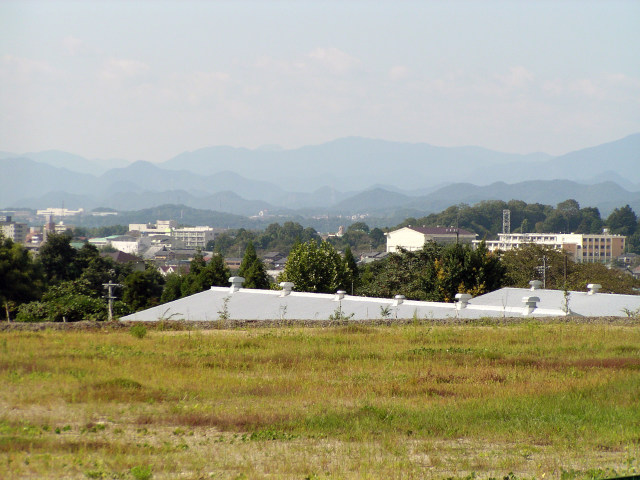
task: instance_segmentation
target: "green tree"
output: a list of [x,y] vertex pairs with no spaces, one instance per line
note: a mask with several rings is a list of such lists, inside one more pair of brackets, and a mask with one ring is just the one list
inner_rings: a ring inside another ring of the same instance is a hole
[[347,287],[351,293],[354,293],[355,289],[359,287],[359,269],[357,263],[353,254],[350,247],[348,245],[345,250],[344,257],[345,268],[346,278]]
[[331,293],[345,288],[346,279],[345,266],[343,259],[333,246],[324,240],[319,245],[316,241],[310,240],[306,242],[295,244],[290,253],[284,270],[280,277],[280,281],[293,282],[297,290],[301,291]]
[[44,280],[41,269],[32,259],[31,254],[21,245],[0,235],[0,302],[1,306],[0,315],[10,321],[12,313],[20,304],[34,300],[40,297],[42,293]]
[[163,289],[164,279],[160,273],[154,267],[148,267],[143,271],[136,271],[127,276],[123,282],[124,286],[123,299],[134,311],[145,309],[159,304]]
[[638,227],[638,219],[635,213],[629,205],[627,205],[621,208],[616,208],[609,216],[605,222],[611,231],[611,233],[629,236],[633,235],[636,231]]
[[200,291],[208,289],[212,286],[228,286],[229,282],[228,280],[231,275],[229,268],[226,265],[222,256],[214,254],[212,258],[203,270],[198,276],[199,280]]
[[50,233],[46,242],[41,246],[38,257],[38,261],[42,266],[46,280],[48,284],[54,284],[66,280],[72,280],[77,278],[80,274],[78,266],[75,262],[77,254],[76,250],[70,245],[71,240],[71,236],[64,234],[60,234]]
[[268,289],[270,282],[264,264],[257,256],[253,243],[249,241],[246,248],[244,256],[238,271],[238,275],[245,278],[244,287],[246,288],[263,289]]
[[160,303],[165,303],[176,300],[182,297],[182,288],[184,277],[174,273],[170,273],[165,278],[165,282],[160,301]]

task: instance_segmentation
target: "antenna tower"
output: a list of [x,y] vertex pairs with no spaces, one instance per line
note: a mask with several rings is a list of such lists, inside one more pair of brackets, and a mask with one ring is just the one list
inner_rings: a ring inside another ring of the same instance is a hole
[[510,220],[510,210],[508,209],[504,209],[503,212],[503,226],[502,231],[503,229],[503,234],[510,234],[511,225]]

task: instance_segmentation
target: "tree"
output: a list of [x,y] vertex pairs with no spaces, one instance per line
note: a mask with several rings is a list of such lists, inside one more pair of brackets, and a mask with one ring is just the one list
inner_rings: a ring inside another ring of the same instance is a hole
[[346,282],[345,264],[342,258],[332,245],[323,240],[319,245],[316,241],[310,240],[306,242],[294,245],[290,253],[284,270],[280,277],[280,281],[293,282],[297,290],[311,292],[333,293],[339,289],[344,289]]
[[228,279],[230,276],[230,272],[221,255],[215,254],[209,262],[202,269],[198,268],[195,272],[191,271],[187,276],[183,278],[181,289],[182,296],[188,296],[208,289],[212,286],[224,286],[228,285]]
[[347,287],[351,287],[350,290],[352,294],[359,285],[359,271],[357,263],[352,253],[351,249],[348,245],[345,250],[344,257],[345,268]]
[[51,233],[48,237],[47,241],[41,246],[38,257],[38,261],[42,266],[46,280],[48,284],[54,284],[66,280],[72,280],[77,278],[80,274],[78,267],[75,262],[77,254],[76,250],[70,245],[71,237],[65,234],[59,234]]
[[176,300],[182,297],[182,286],[184,278],[180,275],[172,273],[165,277],[165,283],[160,300],[161,303],[165,303]]
[[44,280],[41,269],[32,259],[31,255],[25,248],[0,234],[0,302],[1,306],[0,315],[10,321],[12,313],[19,304],[38,299],[42,293]]
[[238,275],[245,278],[244,288],[269,289],[269,279],[264,264],[257,256],[253,243],[250,240],[246,248],[244,256],[238,271]]
[[612,233],[621,235],[630,236],[634,234],[638,228],[638,219],[635,213],[628,204],[621,208],[616,208],[609,216],[606,221],[606,223]]
[[164,279],[160,273],[154,267],[148,267],[146,270],[133,272],[124,279],[124,287],[123,300],[135,311],[151,307],[159,304],[163,289]]
[[[504,252],[501,259],[506,270],[504,285],[523,288],[528,288],[530,280],[542,280],[546,277],[546,289],[562,289],[565,285],[565,276],[569,276],[574,270],[576,264],[568,258],[566,254],[550,247],[534,244],[528,244],[517,249]],[[542,275],[546,268],[545,276]]]

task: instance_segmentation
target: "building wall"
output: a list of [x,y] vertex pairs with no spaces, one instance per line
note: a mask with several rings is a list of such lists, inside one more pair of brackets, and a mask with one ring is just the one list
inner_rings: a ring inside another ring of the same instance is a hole
[[19,223],[15,222],[2,222],[0,225],[0,231],[5,238],[8,238],[17,243],[25,243],[27,234],[28,232],[28,228],[26,224]]
[[448,233],[426,234],[416,231],[409,227],[405,227],[398,230],[386,233],[387,239],[387,252],[398,252],[400,248],[410,251],[420,250],[427,242],[432,241],[438,243],[452,244],[453,243],[470,243],[476,238],[475,234],[470,235],[456,234],[455,229],[442,229],[444,230],[451,230]]
[[549,247],[569,253],[574,261],[581,263],[607,263],[624,253],[626,237],[607,233],[599,234],[561,234],[545,233],[543,234],[498,234],[499,240],[486,242],[487,248],[491,251],[499,250],[504,251],[515,249],[527,244],[532,243]]

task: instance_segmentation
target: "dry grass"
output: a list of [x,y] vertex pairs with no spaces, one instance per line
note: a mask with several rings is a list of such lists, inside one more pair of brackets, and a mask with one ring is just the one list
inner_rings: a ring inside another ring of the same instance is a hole
[[403,325],[399,326],[358,325],[317,329],[296,327],[178,332],[149,332],[145,338],[135,338],[125,331],[61,332],[4,332],[0,338],[0,478],[137,478],[150,468],[154,478],[465,478],[473,473],[480,478],[512,476],[519,478],[598,478],[635,472],[640,466],[640,329],[635,325],[611,325],[604,322],[590,325],[565,323],[476,326]]

